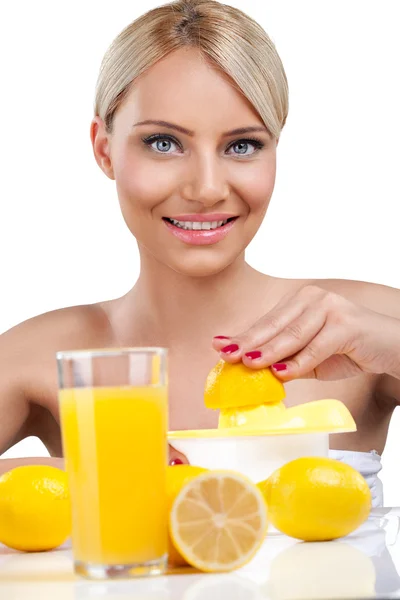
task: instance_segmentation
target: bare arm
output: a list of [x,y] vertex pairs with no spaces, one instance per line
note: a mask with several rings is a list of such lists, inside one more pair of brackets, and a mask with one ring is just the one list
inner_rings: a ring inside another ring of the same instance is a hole
[[[26,398],[23,387],[23,378],[16,377],[17,367],[12,359],[12,348],[9,348],[10,352],[6,352],[4,340],[3,336],[0,336],[0,357],[1,355],[0,368],[0,452],[3,453],[15,444],[32,434],[30,416],[31,412],[29,403]],[[18,466],[33,464],[41,464],[52,465],[59,468],[64,468],[64,462],[62,458],[44,457],[24,458],[6,459],[0,458],[0,476],[4,473]]]
[[364,293],[370,308],[378,312],[390,316],[393,320],[393,326],[388,337],[387,343],[392,352],[392,363],[388,372],[383,374],[378,378],[375,393],[376,397],[389,402],[389,404],[396,406],[400,405],[400,290],[393,288],[376,284],[370,284]]
[[[77,349],[94,345],[106,345],[109,325],[104,313],[94,305],[90,305],[53,311],[26,321],[0,335],[0,474],[18,466],[29,464],[47,464],[63,468],[58,418],[57,382],[56,361],[55,355],[58,350]],[[8,459],[1,458],[4,452],[28,436],[37,436],[45,445],[52,456],[47,457]]]
[[391,368],[391,372],[382,374],[377,380],[375,391],[375,395],[378,400],[383,401],[389,406],[394,407],[400,405],[400,290],[392,287],[376,284],[366,282],[346,280],[325,280],[324,287],[334,290],[353,301],[382,314],[389,316],[393,318],[393,327],[391,331],[391,339],[388,339],[388,344],[393,350],[393,362]]
[[26,353],[23,348],[19,347],[20,341],[20,334],[24,328],[22,324],[19,330],[16,328],[0,336],[0,455],[4,452],[27,436],[28,432],[30,408],[24,387],[23,365],[26,359]]

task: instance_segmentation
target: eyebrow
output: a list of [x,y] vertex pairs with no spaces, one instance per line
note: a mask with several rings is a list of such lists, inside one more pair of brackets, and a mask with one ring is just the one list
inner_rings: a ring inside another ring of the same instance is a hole
[[[172,129],[192,137],[195,135],[195,132],[183,127],[166,121],[160,120],[144,120],[133,125],[133,127],[152,124],[167,128]],[[267,128],[263,126],[249,126],[235,129],[222,134],[223,137],[227,137],[235,135],[240,135],[248,133],[256,132],[260,132],[269,133]]]

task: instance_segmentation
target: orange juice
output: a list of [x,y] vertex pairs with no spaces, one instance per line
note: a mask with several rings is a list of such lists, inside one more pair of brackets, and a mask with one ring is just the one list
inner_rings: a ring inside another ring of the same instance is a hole
[[141,564],[161,558],[167,552],[167,517],[165,480],[167,460],[167,444],[166,440],[167,390],[165,386],[150,386],[140,387],[105,387],[61,389],[59,393],[63,444],[71,491],[73,522],[72,536],[75,559],[87,563],[113,565]]

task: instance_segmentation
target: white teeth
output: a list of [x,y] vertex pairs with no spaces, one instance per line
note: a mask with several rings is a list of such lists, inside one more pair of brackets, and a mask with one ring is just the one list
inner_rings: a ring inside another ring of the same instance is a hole
[[167,219],[171,222],[176,226],[183,229],[188,230],[212,230],[222,226],[226,224],[229,220],[220,221],[206,222],[194,221],[196,222],[182,221],[178,221],[174,219]]

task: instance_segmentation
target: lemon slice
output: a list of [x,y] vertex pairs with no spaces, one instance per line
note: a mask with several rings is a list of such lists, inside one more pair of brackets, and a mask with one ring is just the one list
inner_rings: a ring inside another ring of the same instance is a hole
[[208,472],[195,478],[185,485],[176,498],[170,513],[170,532],[174,545],[189,564],[202,571],[213,572],[231,571],[248,563],[260,548],[267,532],[267,514],[266,505],[261,491],[249,479],[235,472],[222,470]]

